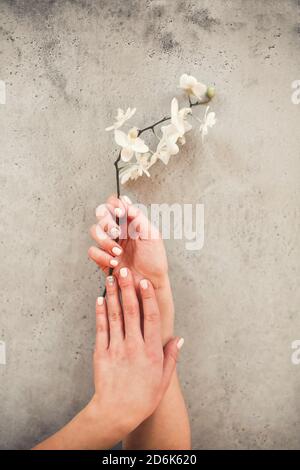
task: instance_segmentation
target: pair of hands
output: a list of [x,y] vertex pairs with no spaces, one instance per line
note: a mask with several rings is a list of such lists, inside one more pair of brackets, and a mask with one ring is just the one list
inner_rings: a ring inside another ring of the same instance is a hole
[[[161,329],[163,345],[173,336],[174,311],[173,300],[169,279],[167,259],[164,244],[158,231],[150,223],[146,216],[132,204],[128,197],[124,196],[119,199],[113,195],[108,198],[106,203],[99,206],[96,210],[98,224],[93,225],[90,230],[91,236],[98,245],[90,247],[88,252],[89,256],[102,270],[107,275],[112,268],[113,274],[117,274],[123,266],[131,269],[136,289],[141,279],[148,279],[153,285],[161,314]],[[128,231],[136,230],[137,236],[133,237]],[[118,224],[116,218],[120,219]]]
[[[106,277],[106,298],[99,297],[96,306],[96,343],[94,359],[95,394],[90,405],[96,415],[109,417],[113,421],[114,433],[120,439],[134,429],[149,416],[153,413],[169,385],[175,367],[178,350],[183,345],[183,339],[173,338],[173,305],[168,276],[168,265],[164,246],[159,233],[150,223],[143,213],[136,208],[126,196],[121,199],[111,196],[105,204],[98,207],[96,213],[98,224],[91,226],[91,235],[98,246],[89,248],[89,255],[106,274],[112,271],[113,275]],[[128,235],[129,230],[134,229],[136,236]],[[119,288],[121,293],[122,304],[119,297]]]
[[[174,370],[179,349],[183,343],[183,339],[173,338],[173,322],[174,312],[171,288],[169,283],[167,261],[163,242],[146,217],[125,197],[122,201],[112,196],[106,205],[97,208],[98,224],[91,227],[91,233],[98,246],[90,248],[89,255],[107,275],[112,267],[114,275],[109,275],[106,280],[106,298],[98,297],[96,305],[96,341],[94,355],[94,371],[95,393],[88,405],[60,430],[36,446],[35,450],[58,449],[107,449],[126,437],[133,440],[132,445],[136,446],[145,445],[156,446],[161,440],[160,433],[171,435],[166,442],[174,448],[181,448],[183,441],[188,447],[190,439],[188,419]],[[128,221],[138,236],[126,236],[129,229]],[[184,436],[179,435],[173,430],[184,429]],[[168,398],[162,399],[168,388]],[[146,420],[146,426],[138,426]],[[120,242],[116,240],[121,233]],[[173,375],[174,379],[169,387]]]

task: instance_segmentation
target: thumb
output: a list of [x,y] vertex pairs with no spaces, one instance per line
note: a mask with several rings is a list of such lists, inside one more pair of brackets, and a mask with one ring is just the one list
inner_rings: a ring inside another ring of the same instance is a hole
[[182,347],[184,343],[184,338],[175,337],[168,342],[164,348],[164,362],[163,367],[162,390],[162,394],[165,393],[169,385],[174,371],[176,367],[177,360],[179,353],[179,351]]

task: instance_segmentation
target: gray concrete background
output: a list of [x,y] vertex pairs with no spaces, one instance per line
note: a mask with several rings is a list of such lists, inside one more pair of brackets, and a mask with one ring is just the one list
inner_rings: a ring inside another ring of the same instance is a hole
[[205,203],[205,246],[201,252],[186,252],[183,241],[167,241],[171,277],[176,303],[176,331],[186,339],[180,366],[181,377],[191,417],[194,448],[300,448],[300,368],[291,364],[291,342],[300,337],[299,298],[300,259],[299,230],[299,106],[291,103],[291,82],[300,78],[299,8],[296,1],[223,0],[207,1],[92,1],[10,1],[0,0],[0,78],[7,82],[7,104],[0,106],[1,144],[0,174],[1,244],[0,338],[7,344],[7,366],[0,366],[0,449],[28,448],[63,424],[86,403],[92,392],[91,356],[94,336],[94,301],[98,293],[99,273],[86,256],[89,245],[88,227],[94,222],[94,209],[114,188],[113,156],[115,147],[111,135],[102,131],[111,121],[117,107],[137,106],[136,122],[141,125],[150,123],[168,112],[170,100],[178,91],[176,82],[181,73],[190,72],[205,82],[216,84],[217,95],[212,106],[219,120],[203,147],[198,134],[191,136],[183,152],[166,167],[157,165],[153,180],[144,179],[127,187],[126,193],[137,202]]

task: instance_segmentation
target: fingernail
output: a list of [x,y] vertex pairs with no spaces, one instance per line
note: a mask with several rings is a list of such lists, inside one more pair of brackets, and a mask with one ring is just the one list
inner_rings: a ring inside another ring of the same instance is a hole
[[115,207],[114,212],[117,217],[121,217],[123,214],[123,210],[120,208],[116,208]]
[[117,247],[113,247],[112,249],[112,253],[113,253],[118,256],[122,253],[122,252],[121,248]]
[[120,274],[122,278],[126,278],[128,274],[128,272],[127,268],[121,268],[120,270]]
[[113,238],[117,238],[120,234],[120,229],[117,228],[117,227],[113,227],[109,230],[111,231],[109,232],[111,237]]
[[98,297],[97,299],[97,303],[99,306],[103,305],[104,299],[103,297]]
[[132,202],[130,198],[127,196],[125,195],[120,198],[123,199],[126,203],[130,205],[131,203],[132,205]]
[[114,259],[110,260],[110,265],[114,267],[116,267],[118,265],[118,261]]
[[177,348],[179,351],[182,347],[184,343],[184,338],[180,338],[178,342],[177,343]]
[[113,285],[115,280],[114,281],[114,276],[108,276],[107,279],[107,281],[109,285]]
[[144,279],[140,281],[141,288],[144,289],[144,290],[148,288],[148,281]]

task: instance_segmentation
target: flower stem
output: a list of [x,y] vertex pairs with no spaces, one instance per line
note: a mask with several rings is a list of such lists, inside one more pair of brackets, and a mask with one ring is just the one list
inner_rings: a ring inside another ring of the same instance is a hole
[[120,179],[119,174],[120,172],[119,163],[121,159],[121,152],[119,152],[119,154],[117,158],[114,163],[116,174],[116,179],[117,195],[118,199],[120,196]]
[[[154,130],[156,126],[165,122],[171,119],[171,117],[169,116],[167,116],[163,118],[154,123],[153,124],[146,127],[138,130],[138,136],[139,136],[146,131],[150,130],[154,133],[155,133]],[[189,98],[189,105],[191,108],[196,106],[208,103],[210,100],[208,97],[206,101],[199,101],[192,103],[192,102],[189,95],[188,100]]]

